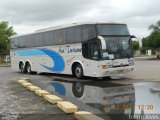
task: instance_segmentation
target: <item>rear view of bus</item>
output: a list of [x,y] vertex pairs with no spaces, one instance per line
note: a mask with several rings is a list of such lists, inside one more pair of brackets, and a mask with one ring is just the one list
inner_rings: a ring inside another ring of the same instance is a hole
[[13,69],[18,70],[24,73],[29,73],[36,72],[40,73],[43,72],[63,74],[73,75],[77,77],[77,78],[81,78],[85,76],[96,77],[104,77],[116,75],[122,73],[128,72],[133,70],[134,63],[133,52],[131,42],[132,37],[129,32],[126,24],[108,23],[87,23],[83,24],[73,24],[66,26],[62,26],[41,30],[30,34],[24,35],[20,35],[11,37],[11,64]]

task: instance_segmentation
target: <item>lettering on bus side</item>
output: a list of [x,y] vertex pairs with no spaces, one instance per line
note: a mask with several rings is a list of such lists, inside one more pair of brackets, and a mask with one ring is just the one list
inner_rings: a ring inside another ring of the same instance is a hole
[[64,49],[60,47],[58,51],[58,52],[63,53],[65,52],[65,49]]
[[58,52],[61,53],[73,53],[82,52],[82,48],[72,48],[69,46],[65,46],[65,48],[59,47],[59,48]]

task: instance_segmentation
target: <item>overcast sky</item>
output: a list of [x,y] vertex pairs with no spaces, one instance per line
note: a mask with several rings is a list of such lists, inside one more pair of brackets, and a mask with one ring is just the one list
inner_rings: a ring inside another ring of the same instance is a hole
[[54,26],[58,25],[78,22],[95,21],[107,21],[122,22],[128,24],[129,29],[131,34],[141,38],[146,36],[149,34],[148,27],[151,24],[157,22],[160,18],[160,0],[87,0],[33,0],[0,0],[0,20],[7,20],[13,26],[15,31],[19,34],[32,32],[36,30]]

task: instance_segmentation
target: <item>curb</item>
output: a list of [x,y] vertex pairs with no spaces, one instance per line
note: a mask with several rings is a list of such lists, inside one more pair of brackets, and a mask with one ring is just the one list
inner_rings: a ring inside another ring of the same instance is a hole
[[57,104],[57,107],[61,109],[61,110],[67,114],[69,113],[70,114],[74,114],[74,117],[79,120],[105,120],[101,118],[100,117],[93,114],[89,112],[85,111],[78,111],[78,106],[75,105],[70,102],[66,101],[65,101],[61,98],[55,95],[53,95],[46,91],[41,89],[42,88],[33,85],[33,84],[27,81],[31,79],[28,78],[20,78],[20,80],[17,80],[17,84],[18,83],[29,90],[33,92],[40,97],[43,97],[44,99],[45,100],[52,104]]

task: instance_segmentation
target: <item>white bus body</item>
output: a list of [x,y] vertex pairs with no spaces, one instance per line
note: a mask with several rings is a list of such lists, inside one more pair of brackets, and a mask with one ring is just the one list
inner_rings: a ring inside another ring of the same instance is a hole
[[[20,70],[25,73],[27,72],[30,73],[33,71],[40,73],[44,72],[51,73],[74,75],[79,78],[82,78],[83,76],[100,77],[105,77],[127,72],[133,70],[134,63],[134,59],[132,53],[132,49],[130,45],[130,35],[109,36],[109,43],[107,45],[108,37],[101,35],[96,34],[93,38],[86,40],[81,41],[84,37],[83,32],[83,28],[87,28],[86,25],[98,25],[96,24],[83,24],[61,28],[55,28],[41,31],[31,34],[26,35],[14,36],[11,39],[11,64],[12,68],[16,70]],[[113,49],[112,51],[109,47],[114,47],[116,46],[123,45],[125,49],[121,50],[122,53],[131,50],[125,55],[120,56],[119,51],[118,53],[119,48],[117,48],[117,51]],[[73,33],[73,41],[75,36],[83,35],[79,39],[76,37],[77,41],[75,42],[70,42],[71,39],[67,40]],[[54,44],[54,40],[47,43],[48,39],[52,40],[52,38],[54,35],[55,40],[58,35],[59,39]],[[67,38],[63,38],[68,42],[63,42],[63,39],[60,39],[63,35]],[[47,40],[47,33],[50,32],[50,36]],[[76,28],[77,32],[69,29]],[[115,43],[114,36],[117,39],[115,40],[120,42]],[[58,31],[65,30],[60,32],[60,34],[56,33]],[[51,32],[55,32],[51,38],[52,33]],[[35,35],[39,35],[36,39]],[[121,24],[113,24],[116,25],[123,25]],[[104,24],[97,24],[102,26]],[[84,30],[85,34],[88,32]],[[107,23],[106,25],[111,25]],[[43,34],[45,36],[40,36]],[[92,32],[90,33],[87,34],[92,34]],[[43,41],[41,40],[43,37]],[[113,40],[114,42],[112,42],[112,38]],[[77,42],[78,40],[81,42]],[[61,43],[57,42],[61,41]],[[125,47],[125,43],[127,47]],[[78,30],[80,33],[79,35]],[[45,34],[46,32],[46,38]],[[122,39],[122,43],[121,40],[119,40]]]

